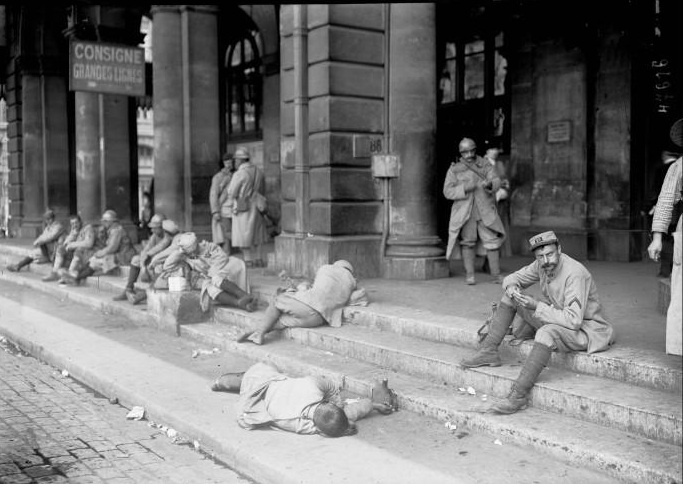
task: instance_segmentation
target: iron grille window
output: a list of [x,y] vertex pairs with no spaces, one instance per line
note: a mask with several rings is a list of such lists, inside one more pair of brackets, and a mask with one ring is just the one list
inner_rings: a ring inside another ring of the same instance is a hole
[[229,135],[241,135],[258,134],[261,129],[260,123],[262,102],[262,77],[261,73],[260,40],[259,34],[255,31],[249,31],[245,36],[228,47],[226,52],[225,63],[227,86],[227,99],[226,122]]

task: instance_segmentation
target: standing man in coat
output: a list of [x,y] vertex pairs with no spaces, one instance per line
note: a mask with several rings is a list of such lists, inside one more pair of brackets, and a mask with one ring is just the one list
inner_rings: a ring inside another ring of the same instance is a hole
[[[541,372],[548,362],[552,351],[567,352],[585,351],[592,353],[607,350],[614,340],[612,325],[607,321],[591,274],[582,264],[562,252],[559,241],[554,232],[548,231],[532,237],[529,242],[536,261],[507,276],[503,282],[504,294],[490,325],[489,332],[480,349],[473,357],[462,361],[461,365],[466,368],[502,365],[498,349],[517,313],[535,333],[534,344],[507,399],[489,409],[494,413],[511,414],[526,407],[531,390]],[[540,283],[543,300],[537,300],[521,291],[535,284]]]
[[34,240],[33,245],[37,250],[30,256],[25,257],[17,263],[8,265],[7,268],[10,272],[18,272],[22,268],[34,262],[40,264],[44,264],[52,262],[55,256],[55,252],[61,238],[63,238],[65,230],[62,224],[56,220],[55,213],[49,209],[43,214],[43,230],[40,236]]
[[459,144],[460,160],[451,164],[444,183],[443,193],[446,198],[453,201],[449,226],[449,237],[446,257],[449,261],[454,254],[458,259],[461,251],[466,275],[465,283],[469,285],[475,284],[474,266],[477,252],[486,254],[493,282],[499,283],[503,280],[500,271],[500,248],[506,237],[505,230],[496,208],[495,192],[501,187],[501,181],[495,169],[490,162],[476,155],[476,144],[472,139],[463,138]]
[[232,226],[232,216],[233,210],[232,201],[229,196],[228,189],[233,173],[233,158],[231,153],[226,153],[221,162],[221,170],[213,176],[210,189],[209,199],[212,216],[212,241],[223,248],[229,256],[231,250]]
[[264,177],[262,171],[250,161],[249,153],[246,148],[240,147],[235,151],[234,158],[236,170],[230,182],[228,190],[229,196],[233,201],[232,238],[233,247],[239,247],[242,251],[244,260],[248,267],[253,266],[259,266],[263,263],[261,251],[262,243],[267,240],[267,236],[264,217],[261,212],[266,211],[265,198],[262,193],[264,186]]

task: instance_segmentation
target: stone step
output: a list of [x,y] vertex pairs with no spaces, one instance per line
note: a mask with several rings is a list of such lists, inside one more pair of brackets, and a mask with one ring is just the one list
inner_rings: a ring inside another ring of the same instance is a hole
[[398,372],[369,363],[321,349],[303,346],[295,341],[284,338],[273,344],[258,346],[251,344],[238,344],[233,341],[239,328],[225,324],[211,322],[181,326],[181,335],[194,339],[210,347],[216,347],[257,360],[271,362],[291,375],[321,375],[333,380],[348,391],[362,395],[369,395],[374,384],[381,378],[388,377],[390,387],[397,392],[400,408],[444,421],[449,421],[461,428],[490,433],[493,438],[530,447],[576,465],[600,470],[627,482],[650,483],[680,483],[682,478],[679,463],[683,455],[679,446],[573,418],[568,415],[549,412],[533,406],[514,415],[502,416],[482,412],[484,405],[498,400],[490,396],[485,403],[479,397],[460,392],[457,387]]
[[[679,394],[683,391],[683,370],[681,366],[681,359],[661,352],[620,346],[618,343],[608,351],[589,355],[583,352],[567,354],[553,353],[549,366],[567,369],[579,373],[607,378],[653,389],[673,392]],[[344,324],[350,324],[435,342],[475,348],[478,343],[477,331],[483,322],[435,312],[398,307],[373,302],[369,307],[348,307],[344,309]],[[86,278],[83,285],[107,292],[114,296],[125,289],[129,267],[122,267],[119,274]],[[252,291],[264,305],[274,298],[279,282],[275,277],[263,277],[264,270],[252,270]],[[2,244],[0,248],[0,268],[31,252],[30,249]],[[527,341],[516,347],[504,345],[502,349],[503,356],[507,358],[525,358],[534,343]],[[28,269],[22,270],[20,274],[34,273],[42,276],[50,272],[51,266],[31,264]],[[216,317],[221,321],[220,312],[230,309],[217,308]],[[137,283],[136,287],[143,289],[149,284]]]
[[[462,369],[459,364],[461,359],[473,356],[476,350],[448,344],[431,342],[386,332],[380,332],[353,326],[334,328],[326,326],[312,329],[294,328],[286,332],[288,337],[307,347],[313,347],[377,365],[395,371],[458,387],[472,386],[478,392],[503,398],[509,393],[523,362],[518,359],[504,359],[504,365],[496,368],[485,367],[473,369]],[[645,436],[656,440],[681,445],[681,417],[683,404],[678,394],[634,386],[630,384],[552,367],[545,369],[532,392],[532,402],[540,408]],[[256,322],[252,314],[232,312],[234,316],[224,324],[244,327]],[[278,337],[278,333],[272,332],[268,340]],[[223,319],[229,311],[221,310]]]
[[[250,344],[236,344],[233,340],[240,328],[253,325],[260,315],[236,310],[227,310],[233,313],[235,323],[231,325],[212,322],[181,325],[180,334],[212,347],[219,347],[244,355],[253,360],[271,361],[291,374],[321,374],[340,382],[350,391],[366,395],[379,377],[388,376],[392,387],[396,388],[403,409],[443,420],[449,420],[476,431],[485,431],[501,440],[523,444],[561,458],[566,461],[604,471],[613,476],[632,482],[662,483],[681,482],[681,472],[676,463],[681,460],[681,447],[577,419],[566,415],[549,412],[533,406],[512,416],[496,416],[480,412],[484,402],[458,392],[455,386],[431,382],[427,379],[396,372],[374,364],[335,354],[331,351],[303,346],[299,342],[285,338],[277,343],[260,347]],[[105,312],[121,314],[139,324],[155,325],[154,318],[144,307],[112,302],[110,293],[94,287],[61,287],[54,284],[42,283],[36,273],[9,274],[3,273],[0,278],[46,291]],[[291,331],[291,339],[299,332],[302,339],[304,330]],[[491,396],[488,402],[496,401],[496,396]]]

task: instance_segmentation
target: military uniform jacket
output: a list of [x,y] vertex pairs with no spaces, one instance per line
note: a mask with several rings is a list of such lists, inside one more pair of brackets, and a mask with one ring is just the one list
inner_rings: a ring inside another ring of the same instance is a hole
[[523,289],[529,287],[538,282],[547,302],[539,302],[533,316],[547,324],[556,324],[575,331],[583,331],[588,337],[587,354],[607,350],[614,340],[613,326],[606,320],[598,295],[596,286],[589,271],[580,263],[567,255],[561,254],[559,263],[552,277],[547,275],[541,267],[541,262],[536,261],[507,276],[503,282],[503,289],[515,284]]
[[312,287],[304,291],[298,291],[292,294],[293,298],[307,305],[321,314],[327,323],[334,327],[341,326],[343,308],[348,304],[352,294],[356,288],[357,282],[352,273],[345,268],[328,264],[320,267],[317,272]]
[[[468,162],[462,161],[452,163],[447,173],[443,189],[443,193],[446,199],[453,200],[449,226],[449,237],[446,257],[450,259],[453,252],[459,257],[459,246],[456,242],[462,227],[470,218],[474,204],[476,204],[482,223],[492,230],[504,236],[505,230],[496,208],[495,193],[502,185],[494,166],[484,158],[476,157],[475,162],[470,164]],[[478,183],[484,180],[492,182],[492,188],[488,190],[478,186],[473,192],[465,193],[465,186],[470,182]]]

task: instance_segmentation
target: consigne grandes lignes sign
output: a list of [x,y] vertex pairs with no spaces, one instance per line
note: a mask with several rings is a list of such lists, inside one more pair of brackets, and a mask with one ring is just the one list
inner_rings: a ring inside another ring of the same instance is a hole
[[70,66],[69,87],[71,91],[86,91],[134,96],[141,96],[145,94],[145,64],[144,49],[126,45],[75,40],[70,43],[70,51],[69,62]]

